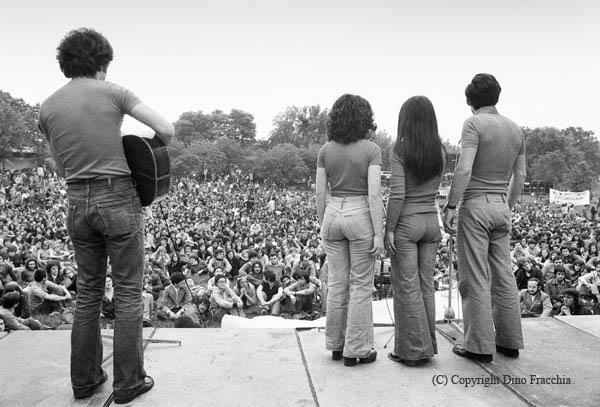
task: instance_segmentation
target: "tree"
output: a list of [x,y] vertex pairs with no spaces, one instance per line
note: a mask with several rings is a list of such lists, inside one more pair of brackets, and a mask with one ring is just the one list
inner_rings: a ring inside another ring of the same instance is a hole
[[584,130],[579,127],[570,127],[563,130],[547,127],[533,129],[523,128],[525,136],[528,179],[550,183],[557,189],[576,191],[592,189],[597,185],[597,177],[600,170],[600,146],[597,139],[593,136],[593,132]]
[[216,110],[209,114],[205,114],[201,111],[195,112],[187,112],[183,113],[175,124],[175,138],[187,146],[195,141],[202,140],[206,140],[213,141],[221,138],[225,138],[237,140],[245,146],[254,142],[256,135],[256,126],[254,122],[254,118],[251,114],[238,109],[232,109],[229,115],[220,110]]
[[286,143],[277,145],[270,149],[266,155],[264,160],[258,165],[258,174],[261,178],[271,180],[278,184],[283,185],[303,182],[308,176],[307,172],[308,170],[304,162],[300,156],[298,148],[290,144]]
[[318,104],[313,106],[306,106],[301,108],[294,106],[287,107],[286,111],[277,115],[273,121],[274,128],[271,132],[269,139],[269,144],[274,145],[288,143],[300,148],[303,148],[314,144],[319,145],[323,144],[327,139],[327,127],[328,113],[327,109],[322,110]]
[[32,148],[38,158],[38,163],[43,163],[44,159],[50,155],[46,140],[37,127],[37,120],[39,112],[39,105],[31,106],[21,99],[14,98],[7,92],[0,91],[0,154],[4,157],[11,157],[13,150],[20,150],[27,147]]
[[383,161],[382,170],[385,171],[391,171],[391,156],[394,146],[394,142],[391,138],[386,131],[377,131],[373,137],[372,141],[380,147],[382,155],[382,163]]

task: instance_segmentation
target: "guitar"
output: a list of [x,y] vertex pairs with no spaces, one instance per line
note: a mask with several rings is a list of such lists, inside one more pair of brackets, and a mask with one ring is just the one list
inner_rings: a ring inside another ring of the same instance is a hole
[[155,201],[159,201],[165,198],[169,192],[171,186],[170,169],[170,161],[167,147],[156,135],[152,139],[140,137],[135,135],[124,135],[122,139],[125,155],[132,174],[132,178],[136,181],[136,186],[142,206],[148,206]]

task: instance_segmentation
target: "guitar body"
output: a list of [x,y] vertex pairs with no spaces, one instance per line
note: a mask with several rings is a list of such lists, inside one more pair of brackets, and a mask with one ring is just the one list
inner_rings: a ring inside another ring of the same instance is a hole
[[166,197],[169,192],[171,186],[170,169],[170,161],[166,145],[155,135],[152,139],[140,137],[135,135],[126,135],[122,137],[122,141],[126,158],[132,173],[132,178],[136,181],[136,186],[142,206],[149,206],[152,202],[161,200]]

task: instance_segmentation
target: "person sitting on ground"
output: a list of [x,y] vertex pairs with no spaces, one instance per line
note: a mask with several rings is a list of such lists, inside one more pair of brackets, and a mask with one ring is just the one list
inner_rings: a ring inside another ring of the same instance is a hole
[[239,276],[247,275],[248,282],[252,284],[257,288],[262,284],[264,280],[264,276],[262,263],[258,260],[251,260],[240,268]]
[[143,327],[152,327],[152,319],[154,312],[154,305],[153,288],[151,282],[151,278],[147,273],[144,277],[144,286],[142,294],[143,312]]
[[517,287],[519,290],[528,289],[528,281],[532,278],[536,278],[540,281],[543,281],[543,277],[541,271],[533,267],[529,259],[525,257],[519,257],[517,260],[517,269],[515,272],[515,278],[517,283]]
[[48,281],[50,281],[56,284],[62,285],[64,278],[64,274],[62,270],[61,266],[59,262],[54,260],[50,260],[46,262],[46,267]]
[[571,288],[572,284],[570,280],[566,279],[566,274],[564,269],[561,265],[554,268],[556,277],[548,281],[547,281],[544,287],[544,292],[549,295],[553,306],[553,314],[559,314],[563,304],[562,296],[565,289]]
[[18,317],[25,319],[29,318],[31,316],[30,307],[27,297],[27,295],[18,283],[13,281],[6,284],[4,288],[4,294],[12,292],[17,292],[20,298],[19,303],[15,308],[14,314]]
[[519,293],[520,304],[522,317],[548,317],[552,315],[552,304],[549,295],[540,290],[540,280],[536,278],[529,279],[527,289],[523,289]]
[[257,294],[260,304],[263,309],[262,314],[271,313],[269,314],[277,316],[280,314],[281,300],[283,297],[283,289],[277,280],[273,272],[269,271],[264,273],[264,281],[257,287]]
[[196,325],[199,321],[193,302],[192,294],[186,285],[185,276],[180,272],[175,272],[171,277],[171,284],[164,289],[159,305],[159,310],[157,313],[157,317],[161,319],[176,320],[183,317],[189,317]]
[[67,288],[73,297],[75,297],[77,293],[77,274],[75,270],[72,266],[68,265],[64,267],[64,278],[61,284]]
[[581,305],[579,301],[579,292],[575,289],[571,288],[567,289],[563,292],[563,298],[564,304],[559,315],[563,316],[582,315],[590,315],[591,311],[590,309]]
[[[47,281],[47,274],[46,270],[39,268],[34,272],[34,281],[29,284],[29,302],[32,315],[42,314],[47,315],[54,313],[58,313],[62,312],[65,306],[64,302],[72,299],[70,292],[63,286]],[[49,292],[51,291],[63,294],[53,294]]]
[[18,292],[10,292],[3,295],[0,299],[0,317],[4,322],[6,329],[11,331],[18,330],[32,330],[51,329],[39,321],[31,317],[24,319],[15,315],[15,308],[20,304],[20,296]]
[[272,271],[275,275],[277,279],[281,279],[281,278],[285,273],[285,265],[280,263],[278,255],[276,251],[272,251],[269,256],[269,263],[264,266],[264,271]]
[[228,260],[225,257],[225,251],[221,248],[214,250],[215,256],[209,260],[208,265],[208,270],[211,275],[216,274],[216,268],[221,268],[224,272],[226,274],[231,272],[232,267]]
[[234,290],[235,294],[239,296],[243,303],[243,309],[247,315],[258,314],[262,308],[261,309],[256,290],[253,284],[249,283],[246,276],[242,276],[237,278],[237,284]]
[[590,272],[586,273],[582,275],[578,278],[578,284],[577,288],[580,293],[587,291],[592,294],[596,296],[600,294],[599,292],[600,282],[600,271],[596,269]]
[[288,306],[293,313],[308,312],[313,312],[313,305],[312,301],[315,293],[315,284],[311,282],[310,272],[307,270],[299,270],[297,276],[297,281],[284,289],[284,292],[288,301],[289,299]]
[[216,288],[211,292],[211,306],[210,311],[215,321],[220,322],[225,314],[229,314],[230,315],[244,317],[243,302],[239,296],[238,297],[229,286],[226,276],[223,273],[214,275]]
[[114,288],[114,284],[112,275],[108,274],[105,280],[105,287],[104,294],[102,302],[101,315],[102,316],[110,320],[113,320],[115,316],[115,309]]

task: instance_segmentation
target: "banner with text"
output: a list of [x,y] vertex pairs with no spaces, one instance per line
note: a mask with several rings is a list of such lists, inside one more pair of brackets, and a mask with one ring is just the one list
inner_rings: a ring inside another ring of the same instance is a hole
[[561,204],[565,203],[568,204],[581,205],[585,205],[590,203],[590,191],[588,190],[580,192],[575,192],[561,191],[550,189],[549,199],[550,203],[554,203]]

